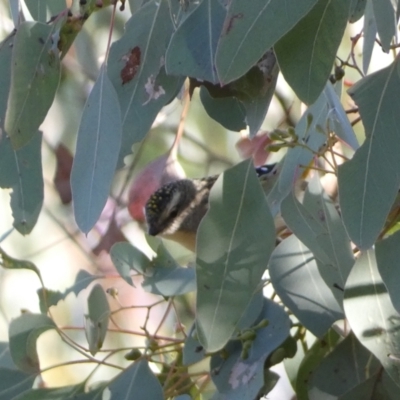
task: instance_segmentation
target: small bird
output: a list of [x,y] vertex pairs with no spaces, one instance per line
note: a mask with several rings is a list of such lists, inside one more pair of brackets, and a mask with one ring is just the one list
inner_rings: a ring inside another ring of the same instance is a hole
[[[197,228],[208,209],[208,202],[210,190],[216,181],[219,175],[214,175],[198,179],[185,179],[179,180],[166,184],[153,193],[147,202],[145,208],[145,215],[148,227],[148,233],[153,236],[160,236],[177,242],[189,249],[195,252]],[[277,170],[277,164],[270,164],[255,168],[258,177],[262,180],[276,174]]]

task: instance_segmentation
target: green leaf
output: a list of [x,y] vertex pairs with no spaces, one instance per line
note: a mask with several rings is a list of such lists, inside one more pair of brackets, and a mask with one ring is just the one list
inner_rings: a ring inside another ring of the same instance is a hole
[[383,400],[397,400],[398,398],[399,388],[387,374],[386,372],[379,371],[367,380],[358,385],[344,395],[339,397],[338,400],[370,399]]
[[400,90],[400,62],[398,58],[393,64],[359,81],[349,92],[359,108],[361,117],[366,131],[367,138],[351,160],[340,166],[338,176],[339,182],[340,204],[344,223],[351,240],[361,249],[366,249],[372,246],[380,232],[398,191],[400,184],[400,139],[400,105],[398,101],[398,94]]
[[1,378],[0,383],[0,400],[8,400],[17,398],[18,395],[30,389],[32,386],[37,375],[28,374],[19,370],[11,369],[0,367],[0,374]]
[[256,336],[249,350],[246,358],[241,357],[242,351],[242,347],[237,340],[229,342],[225,349],[229,358],[222,358],[220,352],[212,356],[210,367],[212,372],[211,377],[218,390],[218,393],[222,395],[224,399],[236,400],[243,399],[255,399],[260,390],[264,385],[264,375],[265,361],[285,340],[289,336],[290,320],[282,307],[270,300],[264,298],[264,304],[259,320],[264,319],[270,321],[266,327],[255,330]]
[[14,400],[54,400],[79,399],[78,393],[82,393],[84,388],[81,384],[77,384],[79,385],[61,387],[59,388],[45,388],[33,389],[29,390],[12,399]]
[[[334,86],[328,81],[323,92],[328,103],[329,107],[329,111],[327,117],[329,118],[330,126],[337,136],[354,150],[356,150],[359,148],[359,144],[357,138],[346,113],[341,102],[339,97],[335,90]],[[338,83],[339,85],[342,83]]]
[[269,49],[300,20],[308,13],[318,0],[287,0],[283,2],[279,0],[273,0],[266,2],[262,0],[253,0],[250,8],[247,0],[232,0],[229,4],[228,12],[220,38],[216,55],[216,65],[219,77],[220,83],[224,85],[240,77],[256,64],[265,52]]
[[366,4],[364,20],[363,39],[363,49],[362,53],[363,57],[363,72],[366,74],[368,70],[372,55],[373,49],[374,49],[377,30],[375,19],[373,11],[372,0],[366,0]]
[[274,52],[269,49],[264,55],[258,63],[244,76],[231,84],[238,97],[244,105],[246,112],[246,120],[249,127],[249,134],[252,138],[257,134],[264,120],[274,93],[279,73],[279,67]]
[[245,123],[246,113],[243,104],[235,97],[214,98],[203,85],[200,90],[200,98],[203,106],[209,116],[218,122],[227,129],[235,131],[239,131],[246,128],[246,121]]
[[154,0],[148,2],[133,15],[126,25],[123,37],[112,44],[110,51],[108,66],[108,75],[116,90],[121,108],[123,131],[120,156],[118,165],[122,166],[124,157],[129,154],[133,143],[140,141],[149,130],[155,118],[162,107],[175,97],[183,82],[183,78],[167,76],[162,66],[164,62],[165,52],[173,31],[173,27],[169,12],[168,1],[162,0],[158,2]]
[[141,274],[144,274],[147,269],[151,264],[150,259],[142,252],[137,248],[133,246],[130,243],[123,242],[119,243],[115,243],[112,247],[110,251],[110,255],[113,262],[118,272],[125,281],[132,286],[134,286],[131,276],[132,269],[136,271]]
[[55,42],[58,38],[57,25],[52,26],[34,22],[23,22],[18,28],[14,41],[12,61],[12,68],[11,85],[5,122],[6,133],[10,136],[13,147],[17,149],[28,143],[37,132],[47,113],[53,101],[60,79],[60,64],[59,53]]
[[292,231],[313,253],[316,258],[324,264],[322,269],[319,265],[321,275],[328,286],[332,288],[332,291],[339,304],[342,304],[343,294],[340,290],[335,289],[335,285],[343,288],[354,262],[354,258],[349,239],[345,230],[341,219],[332,200],[327,195],[322,188],[319,176],[316,173],[309,183],[302,204],[291,194],[282,202],[281,207],[282,216],[289,227]]
[[0,94],[0,128],[4,131],[4,121],[7,108],[7,104],[9,92],[11,77],[11,72],[12,52],[14,39],[14,35],[9,35],[5,40],[1,42],[0,47],[0,85],[1,89]]
[[218,1],[210,0],[203,0],[197,8],[185,19],[172,36],[166,55],[166,72],[170,75],[179,75],[192,77],[214,83],[218,83],[218,79],[214,63],[214,57],[218,41],[226,14],[226,10]]
[[272,212],[275,216],[278,213],[281,202],[292,190],[295,182],[297,182],[304,169],[314,158],[314,152],[317,152],[326,141],[327,137],[326,127],[328,116],[331,110],[324,92],[319,97],[317,101],[306,110],[295,127],[295,132],[300,145],[288,149],[281,168],[280,168],[277,181],[268,194],[267,199]]
[[310,104],[316,100],[322,91],[330,75],[337,51],[347,24],[349,0],[319,0],[310,12],[274,46],[281,70],[286,80],[303,102]]
[[183,362],[183,365],[187,365],[196,363],[202,361],[206,356],[206,352],[204,348],[200,343],[197,336],[196,326],[194,322],[190,328],[187,334],[184,345],[183,350],[182,358]]
[[156,257],[151,262],[151,267],[145,270],[144,279],[142,286],[145,291],[167,297],[185,294],[194,291],[196,288],[196,280],[194,268],[183,268],[178,265],[162,243],[158,248]]
[[29,143],[19,150],[14,150],[11,145],[9,138],[4,135],[0,140],[0,188],[12,188],[11,198],[10,202],[14,220],[13,225],[21,234],[25,235],[30,233],[34,227],[39,216],[43,202],[43,181],[41,159],[41,147],[42,137],[41,133],[37,132]]
[[9,341],[10,353],[15,364],[22,371],[30,373],[40,373],[40,368],[36,345],[37,339],[42,333],[50,329],[54,329],[57,327],[50,318],[41,314],[33,314],[25,313],[10,322],[9,329]]
[[120,150],[122,133],[121,116],[117,95],[106,73],[105,67],[103,67],[86,103],[79,128],[76,151],[71,174],[71,186],[73,199],[75,219],[80,230],[85,233],[89,232],[97,221],[106,203],[115,171]]
[[298,399],[299,400],[309,400],[307,382],[309,382],[312,377],[313,372],[318,366],[323,358],[333,350],[341,338],[339,334],[331,328],[322,338],[315,341],[311,348],[307,349],[298,371],[295,384],[295,389]]
[[396,14],[391,0],[372,0],[372,5],[377,29],[380,39],[382,45],[382,49],[386,52],[389,52],[391,42],[393,38],[396,33],[396,27],[397,23],[396,18]]
[[102,287],[97,283],[93,288],[88,298],[88,315],[86,315],[85,332],[89,346],[89,350],[92,355],[95,355],[102,346],[107,332],[110,310],[106,295]]
[[158,380],[150,369],[147,360],[141,360],[136,362],[131,366],[123,371],[109,386],[111,393],[111,399],[124,399],[147,400],[163,400],[164,398],[162,388]]
[[19,394],[31,388],[36,377],[36,375],[27,373],[17,370],[9,351],[9,344],[5,342],[0,342],[0,400],[7,400],[12,399]]
[[379,359],[386,371],[398,386],[400,386],[400,365],[399,361],[400,349],[400,341],[398,333],[400,328],[400,316],[393,307],[388,293],[380,275],[376,263],[375,254],[373,250],[367,250],[360,255],[353,268],[348,279],[345,289],[345,296],[344,305],[346,316],[352,330],[360,342]]
[[25,0],[25,3],[33,19],[40,22],[47,22],[48,18],[48,13],[51,17],[51,14],[55,16],[66,8],[65,0]]
[[377,265],[380,274],[386,287],[392,303],[397,312],[400,313],[400,294],[399,290],[400,272],[397,266],[400,258],[400,231],[397,231],[391,236],[377,243],[375,248]]
[[208,352],[216,351],[222,348],[229,340],[259,285],[275,242],[274,225],[267,203],[251,162],[245,161],[222,174],[212,188],[209,201],[211,207],[199,226],[197,237],[197,256],[196,260],[197,292],[196,321],[199,340]]
[[377,359],[355,338],[353,334],[349,334],[346,338],[335,347],[331,353],[326,356],[313,372],[311,378],[308,383],[310,400],[316,400],[324,398],[335,398],[346,393],[350,390],[366,380],[380,370],[381,365]]
[[350,6],[349,19],[349,23],[353,23],[360,19],[364,14],[365,8],[366,10],[366,5],[369,0],[351,0]]
[[98,278],[98,277],[91,274],[84,270],[79,270],[74,283],[71,287],[67,288],[64,292],[50,290],[41,288],[37,292],[39,297],[40,305],[40,309],[42,313],[46,313],[49,307],[57,305],[60,300],[64,300],[70,293],[74,293],[76,296],[92,282]]
[[29,261],[23,260],[19,260],[11,257],[5,252],[0,248],[0,260],[1,260],[0,264],[3,268],[10,269],[27,269],[33,271],[40,279],[41,277],[40,272],[36,265]]
[[277,246],[273,253],[268,267],[271,281],[276,292],[281,300],[291,311],[301,323],[317,337],[321,337],[331,326],[337,320],[343,318],[343,313],[340,306],[333,294],[331,290],[340,290],[329,287],[322,277],[317,264],[311,251],[300,242],[295,235],[291,235]]

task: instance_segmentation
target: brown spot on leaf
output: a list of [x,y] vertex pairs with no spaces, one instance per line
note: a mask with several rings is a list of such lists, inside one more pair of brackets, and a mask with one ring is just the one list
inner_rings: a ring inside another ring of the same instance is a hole
[[243,18],[243,13],[239,13],[231,16],[225,23],[225,25],[224,34],[228,34],[232,28],[235,20]]
[[132,80],[135,76],[139,69],[141,60],[141,52],[140,48],[137,46],[133,48],[129,54],[124,56],[122,60],[126,61],[125,65],[121,71],[121,74],[122,84],[124,84]]

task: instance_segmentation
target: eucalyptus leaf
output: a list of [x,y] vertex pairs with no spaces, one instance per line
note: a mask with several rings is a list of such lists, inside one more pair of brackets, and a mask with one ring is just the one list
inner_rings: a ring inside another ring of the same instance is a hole
[[184,268],[177,265],[175,261],[166,249],[164,245],[160,244],[157,250],[157,255],[151,262],[151,267],[148,267],[145,273],[142,287],[148,292],[160,295],[167,297],[185,294],[194,291],[196,287],[196,280],[194,268]]
[[318,337],[324,335],[334,322],[343,318],[343,312],[332,292],[333,289],[327,285],[321,275],[320,271],[312,253],[307,247],[303,245],[295,235],[291,235],[279,244],[275,249],[273,253],[268,267],[271,280],[275,290],[281,300],[291,311],[305,327]]
[[89,346],[89,350],[92,355],[94,355],[101,349],[107,332],[110,310],[106,295],[102,287],[98,284],[96,284],[91,291],[88,297],[88,315],[86,315],[85,328],[85,333]]
[[344,309],[351,328],[358,339],[365,347],[377,357],[387,372],[396,384],[400,387],[400,365],[399,361],[400,349],[400,340],[399,336],[400,324],[400,316],[396,311],[392,304],[388,293],[380,275],[376,262],[375,253],[372,249],[361,253],[352,270],[348,279],[345,289]]
[[36,347],[36,343],[39,336],[44,332],[50,329],[54,329],[57,327],[52,320],[48,317],[46,315],[25,313],[13,320],[11,322],[9,326],[9,343],[10,353],[15,364],[22,371],[29,373],[39,373],[40,369],[39,360]]
[[398,231],[389,237],[377,243],[375,248],[376,256],[376,260],[379,272],[386,287],[392,303],[397,312],[400,313],[400,272],[398,266],[400,255],[400,231]]
[[364,12],[366,8],[366,3],[370,0],[351,0],[350,6],[349,21],[351,23],[353,23],[360,19],[364,14]]
[[110,251],[110,255],[113,262],[118,272],[125,281],[132,286],[134,286],[132,281],[131,274],[132,269],[136,271],[141,274],[144,274],[146,270],[151,264],[150,259],[142,252],[137,248],[128,243],[124,242],[120,242],[113,245]]
[[205,80],[213,83],[217,83],[218,79],[214,63],[214,57],[218,41],[226,14],[226,10],[218,1],[210,0],[204,0],[199,5],[179,26],[172,36],[166,55],[166,72],[170,75],[178,75],[194,77],[201,80]]
[[40,309],[42,313],[46,313],[49,307],[57,305],[60,300],[64,300],[70,293],[74,293],[77,296],[83,290],[91,283],[99,277],[91,274],[84,270],[79,270],[77,274],[73,285],[65,290],[64,292],[56,291],[49,290],[45,288],[38,289],[37,293],[38,293],[40,305]]
[[379,71],[364,78],[351,88],[349,93],[358,106],[366,132],[366,139],[362,146],[358,149],[352,159],[340,166],[338,174],[341,212],[346,229],[352,241],[361,249],[369,249],[378,237],[398,191],[400,184],[400,139],[400,105],[397,100],[400,89],[400,62],[398,58],[393,64]]
[[366,0],[366,5],[365,9],[363,37],[363,72],[366,74],[368,70],[370,63],[377,33],[377,29],[374,15],[373,11],[372,0]]
[[158,1],[152,0],[143,5],[127,22],[124,35],[112,44],[110,51],[108,65],[108,75],[116,90],[121,110],[123,132],[118,167],[123,166],[123,158],[130,153],[132,144],[141,140],[148,131],[162,107],[175,97],[183,82],[183,78],[167,76],[162,66],[164,62],[165,52],[170,40],[173,30],[173,25],[169,13],[168,0],[162,0]]
[[389,52],[391,42],[393,38],[396,33],[396,27],[397,23],[395,11],[393,7],[393,2],[390,0],[372,0],[372,3],[374,14],[377,29],[381,42],[382,48],[385,52]]
[[339,45],[341,41],[347,24],[349,4],[349,0],[319,0],[309,13],[302,19],[282,38],[276,43],[274,47],[282,74],[301,100],[308,104],[314,103],[322,91],[330,75]]
[[337,345],[331,353],[327,355],[313,372],[312,376],[308,383],[310,400],[317,400],[331,396],[335,398],[346,393],[358,385],[365,381],[372,375],[376,374],[380,370],[381,365],[377,359],[357,340],[353,334],[349,334],[344,340]]
[[119,400],[125,398],[131,398],[137,400],[163,400],[164,398],[162,388],[159,381],[149,367],[147,360],[141,360],[136,362],[116,377],[108,387],[111,393],[110,400]]
[[245,161],[222,174],[212,188],[209,200],[210,208],[199,226],[197,237],[197,251],[196,266],[197,288],[196,323],[199,340],[208,352],[221,349],[229,340],[260,282],[267,265],[275,240],[273,220],[263,192],[250,161]]
[[253,0],[250,8],[247,0],[232,0],[229,4],[228,11],[218,45],[216,56],[216,65],[219,77],[220,83],[225,85],[243,75],[256,64],[265,52],[269,49],[300,20],[308,13],[317,2],[317,0],[303,0],[301,3],[295,0],[289,0],[285,2],[278,0],[273,0],[266,2],[262,0]]
[[224,352],[229,358],[223,358],[219,353],[212,356],[210,365],[213,382],[224,399],[254,399],[257,395],[264,385],[264,367],[267,357],[285,341],[289,334],[290,321],[282,307],[270,300],[265,299],[262,311],[259,318],[269,321],[268,325],[255,331],[255,338],[251,345],[246,358],[243,358],[242,347],[237,341],[229,342]]
[[16,150],[28,143],[37,132],[47,113],[53,101],[60,79],[60,63],[59,52],[55,42],[58,36],[57,25],[47,25],[36,22],[23,22],[18,28],[14,41],[12,61],[13,65],[11,76],[11,85],[5,122],[5,128],[13,146]]
[[44,194],[41,158],[41,151],[42,137],[41,133],[36,132],[32,139],[27,145],[20,149],[14,150],[8,137],[4,135],[0,140],[0,187],[12,189],[10,206],[13,214],[13,225],[21,234],[25,235],[30,233],[34,227],[38,219],[42,207]]
[[29,390],[12,399],[14,400],[55,400],[74,399],[79,399],[78,394],[82,392],[84,388],[80,383],[80,385],[60,387],[60,388],[37,388]]
[[74,208],[75,219],[82,232],[88,233],[97,221],[106,203],[115,171],[120,150],[122,133],[121,116],[117,95],[108,77],[104,65],[85,105],[79,129],[75,156],[71,173],[71,185]]
[[308,386],[304,383],[310,382],[313,376],[314,371],[319,365],[324,358],[326,356],[334,350],[336,345],[340,342],[341,338],[339,334],[332,328],[320,339],[316,339],[312,346],[307,350],[299,367],[296,379],[295,386],[294,386],[299,400],[309,400],[308,391]]

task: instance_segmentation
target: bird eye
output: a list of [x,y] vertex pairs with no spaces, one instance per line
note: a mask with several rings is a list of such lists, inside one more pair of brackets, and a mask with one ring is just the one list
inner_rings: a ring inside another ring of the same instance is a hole
[[170,215],[169,213],[170,218],[176,218],[178,214],[178,210],[179,209],[175,208],[171,210]]

